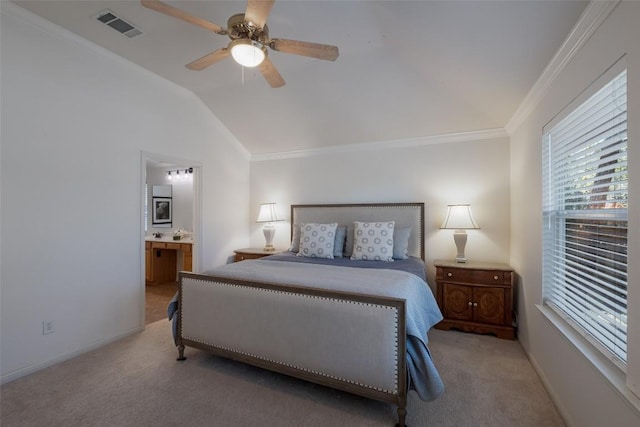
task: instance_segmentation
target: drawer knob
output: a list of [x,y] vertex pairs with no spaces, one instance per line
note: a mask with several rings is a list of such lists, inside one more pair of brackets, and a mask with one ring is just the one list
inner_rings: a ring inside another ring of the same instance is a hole
[[454,275],[450,272],[448,272],[447,275],[448,277],[452,277]]
[[468,303],[469,306],[472,306],[473,304],[470,300]]
[[495,275],[493,276],[494,280],[498,280],[499,278],[499,276],[497,275]]
[[473,303],[473,306],[476,307],[478,306],[478,303]]

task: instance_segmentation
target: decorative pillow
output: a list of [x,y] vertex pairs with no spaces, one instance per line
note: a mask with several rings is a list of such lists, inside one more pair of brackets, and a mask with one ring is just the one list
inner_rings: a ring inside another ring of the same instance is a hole
[[300,235],[300,226],[298,225],[294,225],[292,238],[291,245],[289,248],[289,251],[298,253],[297,252],[299,251]]
[[[335,235],[334,248],[334,257],[343,257],[343,253],[345,246],[345,242],[347,230],[347,226],[341,226],[337,228]],[[294,252],[299,252],[300,242],[300,226],[294,224],[293,236],[289,251]]]
[[393,259],[408,259],[408,250],[409,240],[411,232],[411,226],[402,227],[394,228],[393,239]]
[[328,258],[333,259],[334,247],[337,223],[326,224],[312,223],[302,224],[300,231],[300,249],[296,256],[309,257]]
[[395,221],[381,222],[360,222],[356,221],[354,224],[354,238],[353,249],[351,257],[352,260],[364,260],[385,261],[389,262],[393,261],[393,238]]
[[346,257],[351,257],[353,251],[354,235],[354,228],[353,224],[348,226],[347,230],[345,246],[344,255]]
[[336,231],[335,239],[334,244],[334,257],[339,258],[343,257],[343,253],[345,245],[346,236],[347,230],[347,226],[339,226]]

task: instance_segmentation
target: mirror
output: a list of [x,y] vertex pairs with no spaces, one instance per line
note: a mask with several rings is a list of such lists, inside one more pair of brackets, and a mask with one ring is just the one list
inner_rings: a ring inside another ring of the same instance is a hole
[[160,197],[171,198],[172,196],[172,186],[170,185],[154,185],[152,191],[152,196],[155,197]]

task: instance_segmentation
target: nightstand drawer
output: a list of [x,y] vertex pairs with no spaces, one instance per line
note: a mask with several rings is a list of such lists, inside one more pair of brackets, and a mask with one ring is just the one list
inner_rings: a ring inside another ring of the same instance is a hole
[[236,253],[235,258],[236,262],[245,260],[254,259],[258,259],[263,257],[266,255],[252,254],[240,253]]
[[284,252],[281,250],[266,251],[261,248],[246,248],[244,249],[239,249],[234,251],[235,253],[234,261],[237,262],[246,260],[257,259],[267,256],[278,254]]
[[448,281],[480,284],[497,285],[504,284],[504,272],[495,270],[475,270],[451,268],[443,268],[443,274],[442,279]]

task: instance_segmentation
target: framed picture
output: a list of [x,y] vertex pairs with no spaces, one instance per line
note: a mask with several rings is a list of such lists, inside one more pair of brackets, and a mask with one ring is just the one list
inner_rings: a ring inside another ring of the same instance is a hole
[[172,222],[172,199],[167,197],[153,197],[152,210],[152,222],[154,226],[158,226],[170,227]]

